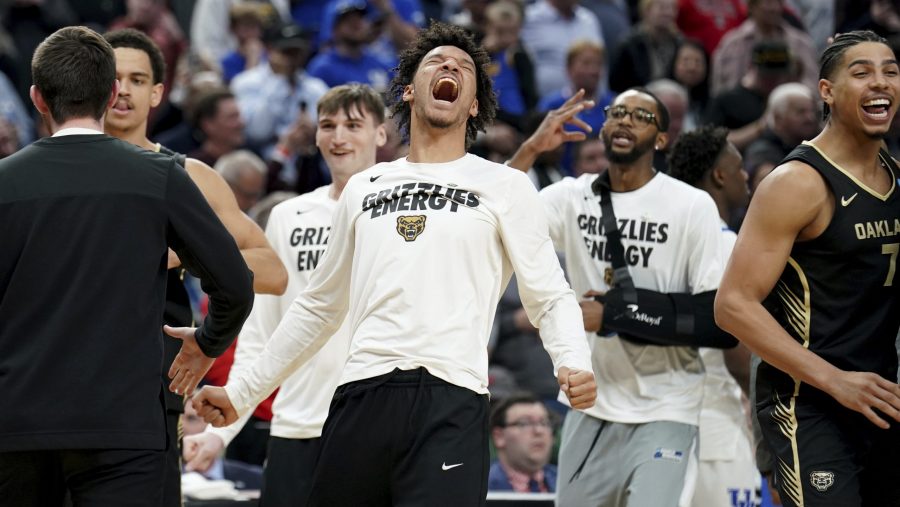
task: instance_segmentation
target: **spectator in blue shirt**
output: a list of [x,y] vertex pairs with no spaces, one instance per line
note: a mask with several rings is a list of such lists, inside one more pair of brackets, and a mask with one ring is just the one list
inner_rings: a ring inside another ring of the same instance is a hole
[[383,59],[371,50],[370,44],[373,28],[367,14],[368,7],[364,0],[345,0],[338,4],[331,35],[332,44],[314,57],[307,67],[308,74],[321,79],[330,87],[353,82],[368,84],[377,91],[384,92],[391,78],[392,61]]
[[556,492],[557,466],[549,464],[553,443],[553,422],[547,409],[536,397],[530,394],[514,394],[498,402],[493,409],[490,419],[492,441],[497,452],[497,458],[490,466],[488,485],[488,491],[545,492]]
[[492,78],[499,107],[497,118],[507,123],[521,131],[523,127],[522,121],[524,116],[535,108],[538,99],[535,81],[533,63],[521,45],[519,38],[523,16],[522,8],[513,0],[497,0],[489,5],[486,10],[485,36],[482,43],[491,57],[491,64],[488,71]]
[[[569,48],[566,58],[566,68],[569,84],[565,87],[542,98],[538,106],[539,111],[549,111],[559,107],[580,89],[585,89],[584,98],[595,101],[595,106],[580,113],[579,117],[590,126],[593,133],[598,133],[606,120],[604,108],[611,103],[615,96],[607,90],[601,89],[605,59],[605,51],[603,47],[592,41],[584,40],[576,42]],[[566,147],[562,162],[562,168],[566,174],[571,175],[573,171],[573,148],[569,143]]]
[[240,72],[254,67],[263,61],[265,54],[262,39],[263,30],[266,23],[265,9],[258,4],[251,2],[234,4],[229,11],[229,28],[237,41],[238,47],[226,55],[221,62],[223,79],[227,84]]

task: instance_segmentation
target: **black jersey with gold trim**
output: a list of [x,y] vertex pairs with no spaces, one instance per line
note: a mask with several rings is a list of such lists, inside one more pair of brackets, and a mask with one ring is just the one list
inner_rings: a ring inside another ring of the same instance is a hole
[[[888,153],[883,150],[879,155],[883,168],[891,175],[891,189],[885,195],[874,191],[838,165],[811,143],[803,143],[784,159],[801,161],[812,167],[823,177],[834,197],[834,215],[824,232],[814,240],[794,243],[787,266],[764,304],[790,335],[807,348],[842,370],[875,372],[890,380],[896,380],[898,363],[895,340],[900,322],[898,307],[896,266],[900,243],[900,197],[897,190],[898,167]],[[781,396],[815,392],[808,384],[801,388],[799,382],[768,364],[762,362],[758,374],[761,401],[773,389]]]

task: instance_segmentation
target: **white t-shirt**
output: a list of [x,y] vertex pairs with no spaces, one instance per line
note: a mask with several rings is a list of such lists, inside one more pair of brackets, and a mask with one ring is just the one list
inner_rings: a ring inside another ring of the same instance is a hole
[[[743,440],[752,441],[747,417],[742,400],[741,388],[727,369],[722,349],[701,348],[700,352],[706,372],[703,384],[703,399],[700,420],[700,460],[732,461],[739,456],[737,449],[746,447],[737,445]],[[737,235],[720,219],[721,238],[723,255],[727,258],[733,249]]]
[[[262,351],[292,302],[308,286],[310,276],[325,250],[337,201],[330,197],[332,186],[328,185],[281,203],[272,209],[266,230],[267,239],[288,270],[288,283],[285,293],[280,296],[261,294],[256,295],[253,309],[240,334],[229,379],[233,379],[252,366],[254,360]],[[270,435],[294,440],[320,437],[332,397],[347,357],[350,337],[346,322],[311,359],[283,382],[274,402]],[[209,428],[210,432],[221,437],[226,445],[237,435],[251,415],[249,411],[238,421],[224,428]]]
[[[612,193],[612,203],[621,231],[626,260],[636,287],[661,292],[698,293],[716,289],[723,273],[719,219],[715,204],[707,193],[660,173],[639,189],[630,192]],[[585,413],[601,419],[623,423],[639,423],[664,420],[698,425],[702,396],[703,366],[696,348],[640,345],[614,337],[602,337],[587,332],[598,389],[597,404]],[[558,250],[565,253],[567,270],[574,290],[579,296],[590,290],[605,292],[609,287],[604,275],[611,262],[606,259],[605,237],[601,229],[601,208],[591,186],[598,175],[588,174],[575,179],[567,178],[544,189],[541,194],[547,209],[551,235]]]
[[583,334],[581,313],[573,293],[566,282],[548,234],[546,219],[537,193],[525,173],[468,154],[452,162],[432,164],[411,163],[403,159],[377,165],[353,176],[345,187],[335,213],[328,247],[312,276],[308,287],[295,301],[251,369],[230,381],[225,390],[238,411],[245,411],[279,384],[294,365],[301,364],[317,351],[346,316],[351,330],[350,352],[339,384],[387,374],[396,368],[407,370],[425,366],[432,375],[478,393],[487,393],[487,344],[497,303],[514,270],[517,276],[524,308],[541,335],[555,367],[590,369],[589,350]]

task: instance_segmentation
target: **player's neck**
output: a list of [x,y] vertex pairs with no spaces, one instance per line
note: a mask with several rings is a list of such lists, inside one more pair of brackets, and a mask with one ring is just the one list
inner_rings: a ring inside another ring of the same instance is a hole
[[107,127],[105,130],[107,134],[142,148],[150,150],[156,150],[156,144],[151,142],[146,136],[146,124],[142,124],[142,125],[133,129],[123,130]]
[[650,152],[650,157],[645,156],[631,164],[626,164],[610,163],[609,172],[612,192],[626,192],[636,190],[644,186],[655,176],[657,171],[652,166],[652,152]]
[[464,123],[459,127],[454,127],[447,129],[435,129],[412,125],[410,131],[410,145],[407,160],[414,163],[439,163],[450,162],[466,155],[465,136],[466,123]]
[[879,171],[878,154],[883,145],[883,140],[871,137],[855,129],[850,129],[839,123],[830,121],[820,134],[810,141],[814,145],[836,163],[848,171],[864,173]]
[[103,129],[101,121],[90,118],[74,118],[65,121],[59,124],[57,124],[51,120],[49,125],[51,133],[55,133],[61,130],[69,128],[82,128],[96,130],[102,132]]
[[[334,200],[338,200],[342,193],[350,177],[353,173],[346,175],[336,172],[332,172],[332,183],[329,192],[329,197]],[[370,167],[375,164],[374,159],[371,164],[365,166],[363,169]]]

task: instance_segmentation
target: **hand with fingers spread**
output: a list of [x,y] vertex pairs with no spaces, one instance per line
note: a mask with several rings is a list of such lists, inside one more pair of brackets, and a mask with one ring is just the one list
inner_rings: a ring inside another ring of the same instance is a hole
[[593,372],[589,371],[574,369],[570,369],[564,366],[559,369],[558,374],[558,381],[560,388],[566,395],[571,406],[576,409],[586,409],[592,407],[596,399],[596,390],[597,388]]
[[191,401],[193,407],[202,418],[208,423],[215,427],[221,427],[226,426],[236,421],[239,417],[237,412],[223,387],[209,386],[205,386],[193,396]]
[[[581,89],[559,107],[548,112],[537,129],[521,146],[507,163],[511,167],[527,172],[540,154],[557,148],[564,143],[582,141],[587,138],[586,132],[591,132],[592,128],[585,122],[576,116],[581,111],[594,107],[594,100],[584,100],[585,90]],[[565,131],[566,124],[577,127],[585,131]]]
[[195,471],[203,473],[209,470],[221,453],[224,448],[224,443],[221,437],[208,432],[204,432],[192,435],[187,435],[183,438],[182,453],[186,471]]
[[889,428],[890,424],[882,415],[900,423],[900,385],[890,381],[874,373],[866,372],[851,372],[842,371],[834,378],[828,390],[829,394],[846,407],[861,413],[874,424],[883,429]]
[[585,331],[594,332],[599,332],[602,326],[604,308],[603,304],[595,299],[595,296],[599,296],[603,293],[591,290],[582,295],[585,299],[579,302],[582,312],[584,323],[584,327]]
[[181,349],[173,361],[167,376],[172,379],[169,387],[170,391],[180,394],[190,396],[211,367],[215,359],[205,355],[197,343],[194,335],[196,328],[181,327],[175,328],[166,325],[163,329],[170,336],[183,341]]

